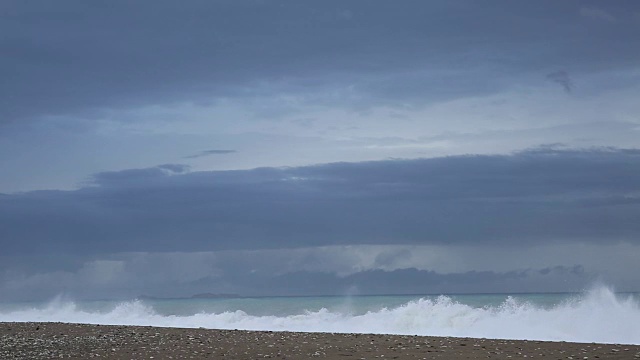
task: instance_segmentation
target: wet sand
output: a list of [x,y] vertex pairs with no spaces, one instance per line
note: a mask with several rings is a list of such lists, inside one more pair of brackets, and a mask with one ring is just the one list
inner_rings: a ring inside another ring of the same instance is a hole
[[59,358],[88,359],[95,358],[118,359],[346,359],[541,359],[640,359],[640,345],[630,345],[501,340],[465,338],[356,334],[343,334],[218,330],[74,324],[58,323],[0,323],[0,359],[50,359]]

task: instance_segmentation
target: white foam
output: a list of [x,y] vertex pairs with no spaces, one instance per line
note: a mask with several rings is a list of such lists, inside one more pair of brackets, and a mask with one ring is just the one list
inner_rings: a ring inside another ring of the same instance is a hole
[[495,307],[476,308],[456,302],[445,295],[433,300],[423,299],[412,301],[398,307],[354,315],[322,309],[318,311],[286,316],[253,316],[241,311],[217,313],[200,313],[188,316],[160,315],[150,306],[141,301],[124,302],[105,312],[80,310],[72,301],[56,300],[44,307],[0,312],[0,321],[45,321],[129,325],[144,325],[174,327],[199,327],[224,329],[271,330],[322,332],[345,332],[425,335],[588,342],[640,344],[640,306],[634,298],[618,296],[606,288],[600,287],[551,308],[544,308],[512,298]]

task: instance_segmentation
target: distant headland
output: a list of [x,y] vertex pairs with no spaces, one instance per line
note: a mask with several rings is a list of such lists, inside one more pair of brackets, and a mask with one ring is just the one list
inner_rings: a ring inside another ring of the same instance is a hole
[[240,298],[244,297],[238,294],[222,293],[198,293],[200,294],[195,294],[191,296],[183,297],[162,297],[146,295],[141,295],[137,296],[137,299],[144,300],[171,300],[194,299],[225,299]]

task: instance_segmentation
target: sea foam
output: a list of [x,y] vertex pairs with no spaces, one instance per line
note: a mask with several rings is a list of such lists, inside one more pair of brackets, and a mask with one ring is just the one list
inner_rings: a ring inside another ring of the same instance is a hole
[[474,307],[455,301],[451,297],[423,298],[392,308],[385,308],[356,315],[345,312],[323,309],[284,316],[255,316],[239,310],[216,313],[203,312],[185,316],[159,314],[150,304],[137,300],[120,303],[105,311],[89,311],[81,309],[76,303],[58,299],[45,306],[10,310],[0,310],[0,321],[45,321],[125,325],[142,325],[172,327],[197,327],[227,329],[320,332],[402,334],[418,335],[540,340],[586,342],[640,344],[640,307],[637,300],[630,296],[621,296],[604,287],[599,287],[550,307],[538,306],[515,297],[509,297],[497,306]]

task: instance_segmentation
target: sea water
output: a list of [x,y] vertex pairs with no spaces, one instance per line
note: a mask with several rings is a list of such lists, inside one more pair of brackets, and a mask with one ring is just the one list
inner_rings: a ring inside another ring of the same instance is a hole
[[604,286],[579,294],[507,294],[379,296],[278,297],[206,299],[183,299],[112,301],[73,301],[59,297],[47,303],[0,304],[0,321],[43,321],[127,325],[142,325],[172,327],[198,327],[220,329],[397,334],[562,341],[640,344],[640,295],[636,293],[617,294]]

